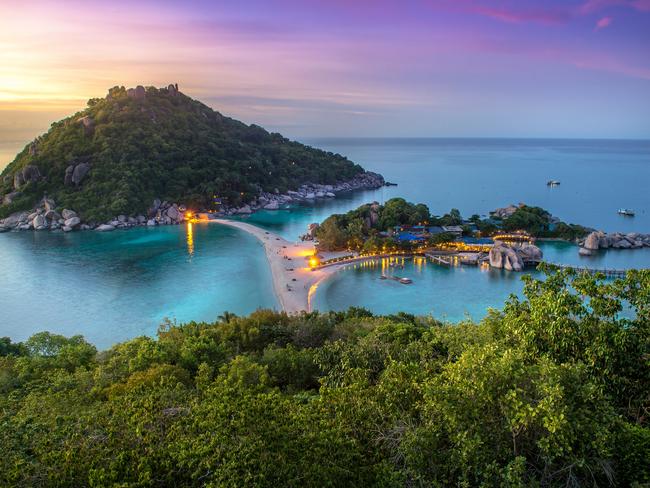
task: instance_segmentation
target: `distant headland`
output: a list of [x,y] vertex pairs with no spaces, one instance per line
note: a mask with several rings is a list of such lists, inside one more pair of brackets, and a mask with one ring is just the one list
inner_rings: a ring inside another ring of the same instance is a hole
[[385,184],[383,176],[366,171],[343,156],[313,148],[287,139],[278,133],[270,133],[256,125],[248,125],[223,115],[180,92],[177,83],[161,88],[138,86],[134,88],[112,87],[104,98],[89,99],[86,109],[53,124],[50,130],[26,145],[0,175],[0,230],[70,230],[87,229],[108,230],[138,225],[174,224],[184,220],[186,211],[213,210],[227,214],[236,213],[245,214],[260,208],[273,209],[294,201],[334,197],[337,192],[380,187]]

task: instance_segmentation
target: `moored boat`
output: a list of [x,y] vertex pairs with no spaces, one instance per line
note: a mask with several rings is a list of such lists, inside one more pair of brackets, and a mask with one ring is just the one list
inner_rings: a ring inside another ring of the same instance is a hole
[[621,208],[618,210],[618,214],[620,215],[627,216],[634,216],[635,214],[634,210],[631,209]]

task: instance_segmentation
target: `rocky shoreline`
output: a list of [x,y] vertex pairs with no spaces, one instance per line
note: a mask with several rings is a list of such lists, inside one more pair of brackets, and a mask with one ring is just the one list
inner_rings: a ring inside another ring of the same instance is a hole
[[[0,232],[17,231],[57,231],[68,232],[80,230],[92,230],[103,232],[142,226],[177,225],[186,219],[185,206],[156,199],[145,215],[141,214],[133,216],[120,215],[104,223],[83,222],[76,211],[69,209],[58,209],[53,199],[44,197],[36,207],[30,211],[17,212],[0,221]],[[262,192],[250,202],[240,207],[223,207],[219,215],[225,216],[250,214],[259,210],[277,210],[293,203],[310,202],[320,199],[336,198],[336,194],[350,191],[378,189],[386,184],[383,176],[372,172],[364,172],[349,180],[332,185],[310,184],[303,185],[295,191],[289,191],[285,194]]]
[[625,234],[621,233],[607,233],[600,231],[591,232],[584,240],[578,241],[579,250],[579,254],[585,256],[590,256],[595,254],[598,250],[611,248],[616,249],[637,249],[646,247],[650,247],[650,234],[632,233]]

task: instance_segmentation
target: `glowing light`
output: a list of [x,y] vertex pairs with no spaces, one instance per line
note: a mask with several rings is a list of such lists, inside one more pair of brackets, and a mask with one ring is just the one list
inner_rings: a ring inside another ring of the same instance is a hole
[[309,265],[312,269],[313,268],[317,267],[320,263],[320,261],[317,256],[312,256],[309,260]]
[[194,252],[193,226],[193,225],[190,221],[187,224],[187,230],[186,237],[188,253],[190,257],[193,256]]

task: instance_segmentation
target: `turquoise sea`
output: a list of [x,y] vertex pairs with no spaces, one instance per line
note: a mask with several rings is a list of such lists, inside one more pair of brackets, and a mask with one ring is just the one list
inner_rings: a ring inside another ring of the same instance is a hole
[[[260,307],[277,308],[263,249],[254,238],[236,230],[215,225],[198,224],[192,225],[100,233],[0,233],[0,335],[21,341],[36,331],[48,330],[68,335],[82,334],[101,347],[142,334],[154,334],[161,320],[213,320],[225,310],[244,315]],[[650,198],[646,190],[650,181],[650,141],[584,141],[448,139],[323,139],[306,142],[345,155],[370,170],[379,172],[399,186],[343,195],[336,199],[274,212],[260,212],[245,219],[295,240],[310,222],[319,222],[332,213],[343,212],[369,201],[384,201],[394,196],[428,204],[433,213],[441,214],[456,206],[464,215],[485,214],[497,207],[520,202],[542,206],[564,220],[610,231],[650,232]],[[500,307],[508,294],[521,292],[521,274],[465,267],[448,269],[409,261],[395,273],[413,278],[414,283],[407,286],[379,279],[381,267],[365,266],[343,270],[319,287],[314,303],[319,310],[340,309],[353,305],[364,306],[380,314],[404,310],[456,321],[468,315],[479,320],[490,306]],[[546,260],[599,267],[650,267],[650,250],[602,252],[598,257],[580,258],[574,245],[551,242],[542,244]],[[635,208],[635,218],[624,218],[615,213],[619,207]],[[561,186],[551,189],[546,186],[547,179],[561,180]]]

